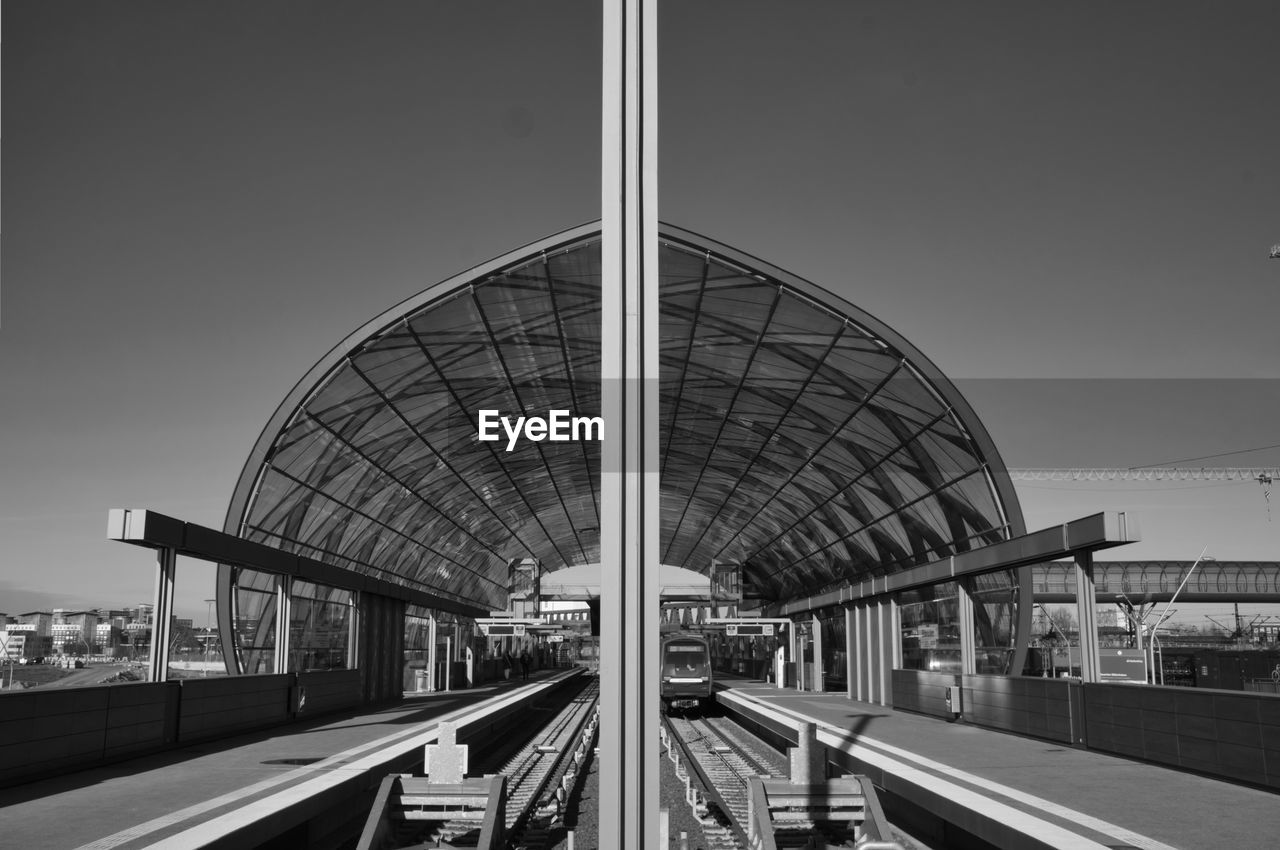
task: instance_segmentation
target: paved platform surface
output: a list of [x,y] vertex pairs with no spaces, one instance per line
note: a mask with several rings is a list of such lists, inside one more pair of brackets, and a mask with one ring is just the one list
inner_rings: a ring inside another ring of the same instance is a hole
[[128,850],[167,841],[177,846],[202,827],[220,818],[234,818],[256,804],[268,805],[283,794],[301,793],[321,780],[351,773],[384,748],[419,746],[434,734],[438,721],[543,682],[560,670],[532,672],[529,681],[511,680],[464,691],[407,696],[401,704],[372,712],[335,714],[254,733],[184,746],[159,754],[0,790],[0,848],[118,848]]
[[1031,833],[1052,846],[1109,848],[1273,850],[1280,847],[1280,795],[1150,764],[1072,748],[1058,744],[919,715],[852,700],[842,694],[798,692],[748,680],[728,678],[729,693],[763,704],[794,719],[804,716],[818,723],[820,736],[866,758],[876,759],[923,783],[934,783],[944,796],[955,801],[973,795],[973,805],[988,807],[996,817],[1022,822]]

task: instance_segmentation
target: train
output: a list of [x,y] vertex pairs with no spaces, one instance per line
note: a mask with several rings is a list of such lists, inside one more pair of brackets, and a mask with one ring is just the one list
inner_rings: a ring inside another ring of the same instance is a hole
[[704,710],[714,702],[714,682],[709,641],[703,634],[681,633],[663,637],[660,648],[660,694],[664,711],[687,709]]

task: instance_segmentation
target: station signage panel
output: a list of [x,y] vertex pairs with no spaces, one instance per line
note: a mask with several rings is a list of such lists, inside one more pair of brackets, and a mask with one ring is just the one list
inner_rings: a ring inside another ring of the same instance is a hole
[[1143,651],[1136,649],[1108,649],[1101,650],[1099,657],[1099,678],[1103,681],[1113,681],[1147,683],[1147,660]]
[[938,624],[920,624],[918,628],[917,634],[919,642],[920,649],[936,649],[938,646]]
[[773,636],[775,632],[774,624],[770,623],[751,624],[743,623],[729,624],[726,627],[726,634],[730,637],[763,636]]
[[491,637],[505,637],[509,636],[522,637],[526,635],[526,625],[522,623],[501,624],[497,623],[487,624],[481,623],[480,628],[485,635]]

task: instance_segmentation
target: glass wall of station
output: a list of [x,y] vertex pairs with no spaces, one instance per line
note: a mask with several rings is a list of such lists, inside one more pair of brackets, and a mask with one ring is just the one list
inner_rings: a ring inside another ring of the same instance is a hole
[[958,588],[956,582],[950,581],[902,592],[898,597],[898,607],[902,646],[902,664],[904,669],[957,673],[961,670],[959,617],[957,600]]
[[[467,661],[468,649],[474,650],[474,622],[450,613],[413,605],[406,607],[404,626],[404,648],[402,664],[403,687],[406,692],[421,692],[433,689],[437,691],[462,689],[471,685],[479,662],[479,653],[472,652],[472,671],[469,678]],[[435,636],[435,668],[433,677],[429,669],[431,664],[431,619],[434,614],[436,623]]]
[[403,690],[407,692],[425,690],[424,680],[429,661],[431,633],[430,628],[429,611],[419,606],[408,605],[406,609],[404,621],[404,643],[402,667]]
[[[290,582],[288,672],[303,672],[350,669],[356,666],[355,645],[356,611],[355,598],[352,591],[294,579]],[[249,674],[274,673],[276,660],[277,575],[239,568],[233,577],[235,641],[242,672]]]
[[[456,690],[474,686],[493,679],[486,640],[472,619],[452,613],[409,604],[406,609],[404,625],[404,647],[402,665],[403,684],[405,692]],[[434,676],[431,675],[431,619],[434,615],[436,623],[435,634]]]
[[275,667],[275,637],[277,604],[274,575],[250,570],[235,570],[233,582],[235,644],[241,671],[246,674],[273,674]]
[[[956,580],[900,592],[897,597],[903,669],[953,673],[961,673],[960,622],[958,600],[959,587]],[[970,594],[974,605],[974,640],[976,672],[980,674],[1009,675],[1014,651],[1019,586],[1015,571],[1001,571],[972,577]]]
[[355,625],[354,596],[351,591],[297,580],[291,582],[289,657],[288,669],[293,672],[348,669],[354,667],[352,631]]
[[783,636],[729,636],[723,628],[708,630],[713,669],[758,680],[772,682],[774,677],[773,658],[780,641],[785,643],[788,639],[784,631]]
[[1017,623],[1017,605],[1019,586],[1014,571],[1004,571],[972,577],[971,591],[974,607],[975,648],[976,674],[1006,675],[1020,673],[1010,669],[1014,655],[1014,641]]
[[816,612],[821,632],[823,682],[824,690],[843,691],[847,688],[848,676],[847,634],[845,611],[844,607],[835,607]]

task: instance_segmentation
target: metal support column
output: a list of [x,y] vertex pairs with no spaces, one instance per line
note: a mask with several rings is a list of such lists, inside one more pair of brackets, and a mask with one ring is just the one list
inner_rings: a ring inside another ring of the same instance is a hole
[[788,637],[788,659],[795,671],[794,676],[795,681],[793,684],[798,691],[800,676],[800,665],[797,656],[799,644],[797,632],[797,623],[794,620],[787,625]]
[[785,681],[787,668],[786,661],[786,646],[779,637],[776,642],[776,646],[773,660],[774,666],[774,675],[776,687],[780,689],[785,689],[786,685]]
[[1095,588],[1093,569],[1093,557],[1091,552],[1078,552],[1075,557],[1076,592],[1081,662],[1081,674],[1084,682],[1099,682],[1099,648],[1097,626]]
[[852,700],[856,698],[856,678],[860,672],[856,660],[856,624],[853,605],[847,605],[844,609],[846,640],[846,667],[847,697]]
[[883,669],[884,659],[880,614],[878,606],[873,602],[869,602],[866,606],[866,615],[868,623],[867,634],[870,661],[867,672],[867,683],[866,698],[868,702],[875,703],[882,698],[880,671]]
[[173,617],[172,613],[174,589],[176,574],[176,549],[165,547],[157,549],[157,565],[152,618],[152,644],[150,656],[149,682],[162,682],[167,680],[167,672],[170,650],[170,636]]
[[892,670],[901,666],[901,634],[898,622],[897,604],[892,597],[881,599],[877,604],[880,614],[882,637],[882,657],[879,671],[881,696],[879,703],[886,706],[892,705]]
[[444,673],[444,688],[447,693],[452,690],[451,672],[453,664],[454,634],[456,634],[456,628],[446,638],[446,661]]
[[601,478],[601,625],[600,696],[602,713],[599,786],[599,846],[630,850],[647,850],[657,844],[659,798],[658,697],[655,691],[658,676],[659,454],[659,314],[658,309],[656,0],[605,0],[603,14],[602,159],[601,255],[602,259],[602,413],[604,424]]
[[957,606],[960,647],[960,673],[971,675],[976,673],[975,630],[974,604],[971,592],[971,579],[962,578],[957,581]]
[[429,693],[437,691],[436,672],[438,660],[437,655],[437,619],[434,611],[429,615],[428,626],[428,643],[426,689]]
[[813,680],[811,686],[812,690],[819,692],[824,691],[824,683],[823,650],[821,622],[815,613],[811,619],[811,625],[813,645]]
[[275,578],[276,590],[275,650],[274,655],[274,673],[281,674],[289,672],[290,629],[291,619],[291,575],[277,575]]
[[348,640],[346,661],[347,669],[357,669],[359,665],[360,605],[360,595],[359,591],[353,591],[349,597],[348,606]]
[[873,690],[873,682],[877,660],[874,650],[873,635],[875,625],[873,604],[863,599],[859,604],[859,629],[858,639],[860,643],[860,653],[862,665],[862,671],[859,682],[860,699],[870,702],[874,701]]

